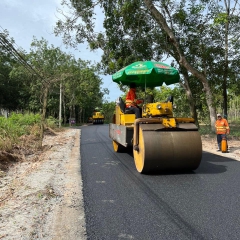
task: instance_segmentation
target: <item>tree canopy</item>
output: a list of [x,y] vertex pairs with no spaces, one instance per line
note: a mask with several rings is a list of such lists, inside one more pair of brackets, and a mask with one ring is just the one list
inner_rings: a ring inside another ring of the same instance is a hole
[[[0,89],[2,92],[0,99],[0,108],[10,111],[26,111],[39,113],[43,111],[44,105],[44,100],[46,105],[45,114],[57,118],[59,114],[59,105],[62,105],[64,110],[62,114],[65,124],[69,117],[73,117],[80,121],[85,121],[95,107],[102,104],[104,94],[108,93],[106,89],[101,88],[102,81],[95,66],[94,68],[88,61],[84,61],[64,52],[59,48],[48,44],[47,40],[33,38],[29,53],[18,51],[22,56],[22,61],[15,59],[11,51],[6,47],[11,45],[0,45]],[[62,96],[60,101],[60,87]],[[4,37],[7,39],[7,32]],[[23,63],[23,58],[25,62]]]
[[[215,101],[215,94],[222,95],[222,105],[227,105],[227,101],[226,93],[232,84],[236,84],[238,79],[236,75],[237,69],[235,63],[239,61],[239,4],[237,0],[224,2],[212,0],[188,1],[184,0],[176,1],[128,0],[109,1],[109,0],[92,1],[86,0],[71,0],[68,2],[64,1],[63,4],[68,5],[72,12],[71,14],[64,14],[65,17],[58,21],[55,31],[56,35],[62,35],[66,44],[75,45],[87,40],[92,49],[102,48],[103,52],[102,60],[100,65],[106,74],[111,74],[130,63],[139,60],[163,60],[167,58],[173,59],[175,65],[182,74],[182,84],[188,96],[189,104],[199,99],[198,92],[204,93],[205,104],[202,97],[202,103],[206,105],[212,127],[214,128],[216,109],[220,106]],[[104,14],[103,31],[99,32],[95,31],[95,26],[97,19],[96,11],[100,12],[100,9]],[[197,112],[196,105],[192,105],[193,111]],[[227,115],[226,107],[223,107],[224,113]],[[193,98],[197,95],[197,99]]]

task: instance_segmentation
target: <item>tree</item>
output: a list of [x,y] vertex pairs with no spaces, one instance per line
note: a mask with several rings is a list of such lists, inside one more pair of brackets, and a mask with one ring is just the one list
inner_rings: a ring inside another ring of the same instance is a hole
[[104,115],[105,123],[109,123],[112,122],[112,117],[115,111],[115,106],[117,105],[113,102],[111,102],[105,101],[102,106],[102,111]]
[[99,86],[102,84],[102,81],[98,75],[96,74],[97,72],[96,68],[90,65],[89,62],[86,62],[80,59],[76,60],[72,58],[68,71],[72,73],[65,80],[62,85],[64,94],[63,93],[65,105],[69,110],[70,114],[70,118],[73,117],[79,120],[79,122],[84,122],[88,116],[93,110],[96,106],[100,106],[102,104],[102,100],[104,93]]
[[76,60],[73,56],[62,52],[60,49],[48,44],[45,39],[36,40],[35,36],[31,45],[30,54],[22,51],[17,51],[13,46],[13,40],[7,40],[8,33],[0,33],[0,89],[2,93],[0,97],[0,107],[14,111],[18,110],[42,113],[41,134],[41,138],[43,137],[44,123],[46,117],[51,116],[55,118],[59,117],[59,127],[62,119],[62,106],[64,123],[67,123],[67,117],[75,117],[80,121],[85,121],[89,113],[97,106],[102,106],[103,95],[108,93],[108,89],[101,89],[102,80],[97,74],[98,72],[96,66],[91,66],[89,61]]
[[[64,39],[66,43],[77,43],[87,40],[93,49],[102,48],[104,52],[102,62],[105,66],[105,71],[109,73],[117,69],[131,61],[149,59],[158,59],[165,54],[174,58],[181,68],[185,68],[189,74],[199,80],[206,95],[206,100],[208,108],[212,130],[214,130],[215,118],[215,105],[212,92],[213,79],[208,78],[212,71],[211,67],[216,65],[217,58],[211,57],[216,53],[221,56],[222,51],[218,51],[219,45],[216,44],[220,34],[217,29],[213,27],[212,23],[219,12],[220,7],[216,1],[199,1],[198,3],[184,0],[177,3],[174,1],[151,1],[153,0],[109,1],[104,0],[96,2],[81,0],[70,1],[74,11],[72,18],[67,15],[65,21],[60,21],[57,23],[56,34],[64,33]],[[97,4],[103,10],[105,15],[104,26],[107,32],[97,34],[94,30],[94,9]],[[76,31],[76,39],[72,36],[68,35],[70,29]],[[189,93],[189,102],[194,94]],[[187,88],[188,93],[193,89]],[[187,79],[185,75],[184,80],[186,84]],[[206,60],[211,63],[206,65]],[[82,22],[77,21],[81,18]]]
[[[9,111],[17,110],[23,109],[26,105],[29,96],[26,90],[26,83],[27,79],[25,78],[27,70],[19,63],[15,52],[13,48],[14,41],[13,39],[9,39],[9,35],[7,31],[3,31],[0,35],[0,93],[1,91],[0,99],[0,108],[3,108]],[[14,71],[19,68],[18,74],[14,74]]]
[[49,92],[55,83],[59,81],[60,73],[60,69],[61,63],[64,57],[64,53],[58,48],[55,48],[52,44],[49,48],[47,41],[42,38],[40,41],[34,38],[31,44],[31,48],[28,57],[28,61],[38,74],[35,77],[34,81],[32,81],[32,86],[35,90],[35,96],[39,98],[41,103],[41,112],[42,116],[41,121],[41,130],[40,137],[41,141],[40,146],[42,145],[44,130],[45,121],[47,109],[48,98]]
[[[233,62],[237,59],[239,59],[239,33],[240,27],[239,10],[240,9],[236,7],[240,4],[238,0],[231,1],[229,0],[228,1],[224,1],[224,5],[220,9],[217,14],[217,16],[214,20],[214,26],[221,29],[222,33],[223,31],[222,38],[222,42],[224,54],[224,60],[222,61],[223,77],[222,85],[223,97],[223,106],[224,116],[227,117],[228,115],[228,102],[227,93],[228,85],[230,81],[232,74],[231,69],[235,69],[229,66],[233,66]],[[231,4],[234,6],[231,8]]]

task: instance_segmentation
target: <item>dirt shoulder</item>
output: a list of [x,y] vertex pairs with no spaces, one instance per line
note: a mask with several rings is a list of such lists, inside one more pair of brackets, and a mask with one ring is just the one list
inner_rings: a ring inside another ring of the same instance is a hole
[[66,239],[77,240],[86,239],[84,214],[82,194],[82,186],[80,164],[80,153],[79,149],[80,143],[80,129],[69,129],[65,131],[58,133],[54,136],[48,134],[44,139],[45,151],[39,154],[32,154],[36,156],[28,156],[22,161],[15,163],[12,160],[12,165],[6,175],[0,178],[0,239],[52,239]]
[[[85,219],[82,192],[82,184],[80,158],[80,141],[81,129],[71,129],[51,135],[46,135],[43,143],[44,147],[44,151],[40,152],[31,152],[21,156],[14,156],[0,153],[0,166],[4,170],[0,172],[0,239],[9,240],[29,239],[54,240],[64,240],[68,239],[75,240],[86,240]],[[202,138],[203,151],[212,153],[235,160],[240,161],[240,147],[239,140],[229,140],[230,153],[226,153],[216,152],[217,146],[216,139],[204,135]],[[11,166],[7,172],[7,166]]]
[[217,142],[216,138],[212,138],[212,137],[205,135],[207,136],[202,136],[202,145],[203,151],[208,152],[224,157],[230,158],[234,160],[240,161],[240,142],[238,139],[230,138],[229,136],[228,142],[229,152],[227,153],[222,153],[221,151],[217,151]]

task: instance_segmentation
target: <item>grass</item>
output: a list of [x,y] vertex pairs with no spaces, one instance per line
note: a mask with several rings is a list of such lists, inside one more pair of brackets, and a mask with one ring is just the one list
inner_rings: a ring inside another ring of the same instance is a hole
[[[230,125],[229,123],[230,129],[230,135],[228,137],[229,139],[233,138],[231,139],[239,139],[240,141],[240,125],[239,123],[235,124],[231,123]],[[211,131],[211,126],[209,125],[200,125],[199,129],[199,133],[202,135],[208,135],[208,136],[213,138],[216,137],[216,133]]]
[[[33,137],[30,139],[38,139],[40,136],[40,126],[41,118],[40,114],[23,114],[11,113],[11,114],[8,118],[2,117],[0,117],[0,150],[5,151],[11,151],[15,145],[17,145],[20,141],[21,137],[25,136],[29,136]],[[46,120],[46,126],[51,128],[55,128],[57,127],[56,123],[57,121],[53,118],[51,117]]]

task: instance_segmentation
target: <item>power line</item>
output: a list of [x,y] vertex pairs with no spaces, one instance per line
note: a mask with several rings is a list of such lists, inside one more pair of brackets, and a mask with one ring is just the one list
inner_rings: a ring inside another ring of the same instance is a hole
[[[25,65],[25,63],[21,60],[23,59],[19,59],[12,50],[6,42],[6,40],[5,42],[1,35],[0,33],[0,44],[6,49],[4,50],[8,50],[6,51],[13,56],[15,60],[16,60],[23,65]],[[29,70],[28,68],[27,70]]]
[[20,61],[17,57],[5,43],[0,39],[0,44],[6,49],[9,54],[11,54],[12,57],[13,55],[14,60],[15,60],[22,65],[23,65],[23,69],[22,69],[26,74],[28,73],[33,74],[32,71],[33,70],[31,70],[27,67],[26,67],[24,63]]
[[[23,65],[26,70],[33,74],[33,73],[37,75],[39,77],[45,81],[41,75],[27,62],[24,58],[16,49],[11,42],[7,39],[6,35],[7,34],[2,31],[1,33],[0,31],[0,43],[7,51],[9,53],[22,65]],[[1,26],[0,27],[0,28],[4,29]]]

